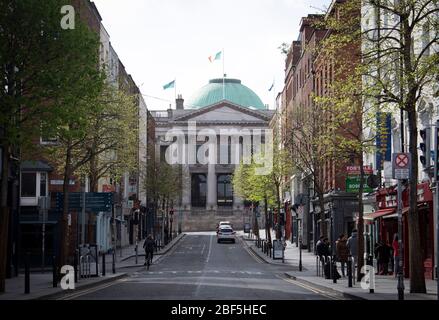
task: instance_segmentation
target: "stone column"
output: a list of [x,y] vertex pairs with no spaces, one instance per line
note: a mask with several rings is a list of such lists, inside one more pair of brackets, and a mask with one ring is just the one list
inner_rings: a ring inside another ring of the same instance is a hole
[[185,164],[183,165],[182,166],[182,209],[185,210],[190,210],[191,206],[191,175],[189,169],[189,165]]
[[216,210],[217,208],[217,180],[215,168],[215,164],[208,164],[207,186],[207,210]]

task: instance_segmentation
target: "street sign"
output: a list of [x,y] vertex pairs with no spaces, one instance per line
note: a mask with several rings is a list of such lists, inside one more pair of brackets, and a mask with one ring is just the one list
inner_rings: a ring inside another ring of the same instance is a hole
[[396,179],[401,180],[408,179],[410,178],[411,160],[411,154],[409,153],[393,153],[392,158],[392,168],[393,178]]
[[[110,212],[113,204],[113,193],[109,193],[87,192],[86,195],[86,210],[96,212]],[[69,210],[78,210],[82,209],[82,192],[74,192],[69,194]],[[64,197],[62,192],[55,193],[56,208],[59,212],[63,209],[63,205]]]
[[[358,192],[360,187],[361,177],[359,176],[347,176],[346,179],[346,192],[350,192],[354,193]],[[363,191],[364,193],[368,193],[373,191],[373,189],[367,185],[367,180],[366,177],[363,181]]]
[[[347,174],[350,175],[359,175],[361,174],[360,170],[360,166],[347,166],[346,169]],[[364,166],[363,165],[363,170],[366,175],[374,174],[373,173],[373,168],[370,166],[366,166],[368,165]]]

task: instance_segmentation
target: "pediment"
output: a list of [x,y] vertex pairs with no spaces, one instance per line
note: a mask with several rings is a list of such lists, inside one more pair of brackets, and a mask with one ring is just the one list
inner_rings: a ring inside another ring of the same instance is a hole
[[213,122],[254,122],[269,121],[270,117],[266,115],[261,112],[236,105],[226,102],[221,102],[214,105],[202,108],[186,114],[179,117],[174,118],[174,121],[188,121]]

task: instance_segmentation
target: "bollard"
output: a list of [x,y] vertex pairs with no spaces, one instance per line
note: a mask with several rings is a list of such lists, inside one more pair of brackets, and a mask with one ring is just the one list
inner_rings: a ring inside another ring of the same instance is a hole
[[105,276],[106,274],[106,269],[105,258],[106,254],[104,253],[102,256],[102,276]]
[[352,258],[349,254],[348,259],[347,267],[348,277],[348,287],[352,287]]
[[317,276],[319,276],[319,260],[317,255],[316,257],[316,268]]
[[30,292],[30,253],[28,252],[26,252],[25,261],[25,294],[29,294]]
[[336,266],[336,261],[335,257],[331,257],[332,261],[331,265],[333,278],[333,283],[337,283],[337,279]]
[[52,259],[52,282],[53,288],[56,288],[57,286],[57,269],[56,260],[56,256],[53,256]]
[[115,262],[115,250],[113,250],[112,253],[112,271],[114,275],[116,273]]
[[135,252],[135,263],[137,266],[138,262],[138,245],[136,241]]
[[370,282],[369,293],[374,293],[375,279],[375,269],[373,267],[373,257],[371,254],[368,259],[368,265],[372,267],[372,274],[369,273],[370,277],[369,280]]

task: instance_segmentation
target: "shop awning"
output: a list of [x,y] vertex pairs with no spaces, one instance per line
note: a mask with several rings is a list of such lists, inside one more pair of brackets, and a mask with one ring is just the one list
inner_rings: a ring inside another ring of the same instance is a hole
[[386,208],[388,209],[383,209],[376,211],[369,215],[365,216],[364,215],[364,219],[371,220],[373,220],[377,218],[386,216],[392,214],[396,212],[396,208]]
[[383,219],[397,218],[398,217],[398,213],[395,213],[393,214],[388,215],[384,216],[383,215]]
[[22,172],[29,172],[38,171],[45,172],[49,172],[53,171],[53,168],[45,162],[37,160],[37,161],[26,160],[21,162],[21,166],[20,168]]

